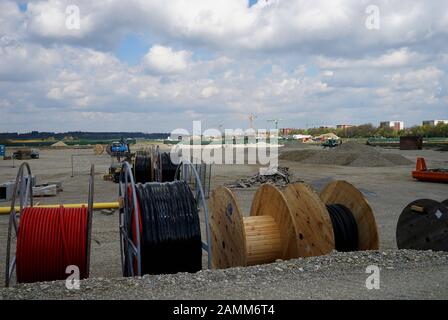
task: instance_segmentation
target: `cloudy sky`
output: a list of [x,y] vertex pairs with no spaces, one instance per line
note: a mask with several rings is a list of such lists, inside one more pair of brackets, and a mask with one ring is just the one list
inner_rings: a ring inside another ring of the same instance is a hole
[[[448,2],[444,0],[419,1],[371,0],[313,0],[126,0],[68,0],[24,1],[0,0],[0,131],[62,130],[166,132],[176,128],[192,128],[192,120],[202,120],[204,127],[247,128],[249,113],[256,113],[255,127],[266,128],[273,126],[265,120],[281,117],[281,127],[308,127],[341,123],[358,124],[370,122],[376,125],[382,120],[404,120],[407,125],[417,124],[426,119],[448,119]],[[73,5],[79,9],[79,25],[76,14]]]

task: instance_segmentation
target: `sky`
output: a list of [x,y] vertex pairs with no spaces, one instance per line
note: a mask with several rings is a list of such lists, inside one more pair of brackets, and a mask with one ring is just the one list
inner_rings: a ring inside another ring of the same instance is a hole
[[268,129],[273,126],[271,119],[281,119],[279,127],[311,127],[327,125],[372,123],[376,125],[385,120],[403,120],[408,127],[424,120],[448,119],[448,2],[444,0],[373,1],[355,0],[168,0],[45,0],[26,1],[0,0],[0,132],[53,131],[122,131],[167,132],[180,127],[191,130],[193,121],[202,121],[202,128],[248,128],[250,113],[256,114],[255,127]]

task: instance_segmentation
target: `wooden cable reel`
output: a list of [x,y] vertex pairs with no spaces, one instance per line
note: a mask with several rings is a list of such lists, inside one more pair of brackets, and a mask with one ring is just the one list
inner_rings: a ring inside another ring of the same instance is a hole
[[95,155],[99,155],[103,154],[105,150],[104,146],[100,144],[96,144],[94,148],[94,151]]
[[255,194],[249,217],[243,217],[233,192],[225,187],[219,187],[213,191],[210,201],[211,215],[210,224],[212,236],[212,264],[214,268],[225,268],[239,266],[246,266],[272,262],[279,258],[284,260],[302,257],[325,255],[335,249],[335,241],[332,223],[326,205],[333,204],[343,205],[351,211],[356,221],[359,231],[359,250],[374,250],[379,248],[378,232],[372,209],[360,191],[350,184],[344,181],[336,181],[328,184],[319,196],[311,187],[303,183],[291,184],[282,191],[271,185],[267,184],[260,187]]
[[332,181],[324,187],[320,194],[322,201],[327,205],[339,204],[349,209],[356,221],[358,232],[358,251],[373,250],[379,250],[379,239],[377,227],[374,214],[372,209],[362,193],[359,190],[349,183],[345,181]]
[[256,193],[252,207],[250,217],[243,217],[233,193],[227,188],[222,186],[213,191],[210,201],[211,213],[210,222],[212,237],[211,241],[212,247],[212,267],[217,268],[224,268],[253,265],[272,262],[278,259],[290,259],[290,254],[296,252],[294,241],[295,235],[288,206],[284,197],[278,189],[270,185],[264,185]]
[[287,186],[283,191],[291,210],[292,215],[298,235],[297,244],[298,253],[297,257],[306,257],[324,255],[330,253],[335,247],[335,243],[332,225],[325,205],[322,201],[317,193],[308,185],[304,183],[296,183]]

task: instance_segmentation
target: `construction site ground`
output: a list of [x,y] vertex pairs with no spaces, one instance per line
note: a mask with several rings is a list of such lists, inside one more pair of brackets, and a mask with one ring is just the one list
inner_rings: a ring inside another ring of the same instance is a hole
[[[414,164],[385,167],[356,167],[312,164],[280,160],[279,165],[288,167],[297,180],[302,180],[319,190],[331,180],[345,180],[353,184],[363,192],[374,210],[380,236],[380,252],[334,253],[328,256],[277,262],[269,265],[225,270],[205,270],[195,274],[186,274],[151,276],[135,279],[121,279],[120,249],[118,225],[118,212],[95,211],[93,219],[90,279],[83,281],[80,290],[70,291],[66,290],[63,282],[25,285],[19,285],[13,288],[0,288],[0,297],[5,299],[86,298],[105,299],[109,298],[186,299],[310,299],[401,298],[448,299],[448,255],[443,253],[408,251],[397,251],[395,237],[395,230],[399,214],[409,202],[421,198],[428,198],[440,201],[448,199],[448,185],[413,181],[411,174],[418,156],[425,157],[429,167],[448,167],[448,153],[433,150],[407,151],[377,148],[380,152],[401,154]],[[90,149],[41,150],[40,159],[28,161],[38,182],[62,181],[64,191],[55,197],[35,198],[35,203],[46,204],[82,203],[87,201],[89,163],[95,163],[95,202],[116,202],[118,195],[118,185],[102,179],[111,164],[111,158],[106,155],[95,156]],[[211,189],[257,173],[260,167],[256,165],[212,165]],[[4,280],[8,216],[4,215],[0,217],[0,277]],[[370,265],[378,265],[381,270],[381,286],[379,290],[368,290],[364,284],[367,278],[366,269]],[[0,183],[14,179],[21,161],[15,161],[15,169],[11,161],[0,161]],[[255,188],[234,190],[243,212],[248,215]],[[286,149],[315,149],[320,147],[297,144]],[[73,178],[71,164],[72,154],[74,161]],[[207,260],[204,253],[203,264],[205,269]],[[7,202],[0,202],[0,206],[9,206]]]

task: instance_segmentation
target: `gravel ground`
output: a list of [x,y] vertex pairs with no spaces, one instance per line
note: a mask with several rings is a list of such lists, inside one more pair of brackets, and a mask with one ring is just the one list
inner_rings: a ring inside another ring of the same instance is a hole
[[[15,288],[0,288],[0,296],[4,299],[416,299],[448,299],[448,253],[438,253],[430,251],[388,250],[381,251],[342,253],[333,253],[327,256],[297,259],[288,261],[279,261],[273,264],[223,270],[207,270],[192,274],[181,273],[173,275],[146,276],[139,278],[130,278],[108,279],[100,278],[81,281],[80,290],[66,290],[64,281],[55,282],[19,285]],[[366,269],[370,264],[380,267],[380,288],[368,290],[366,286],[367,274]]]

